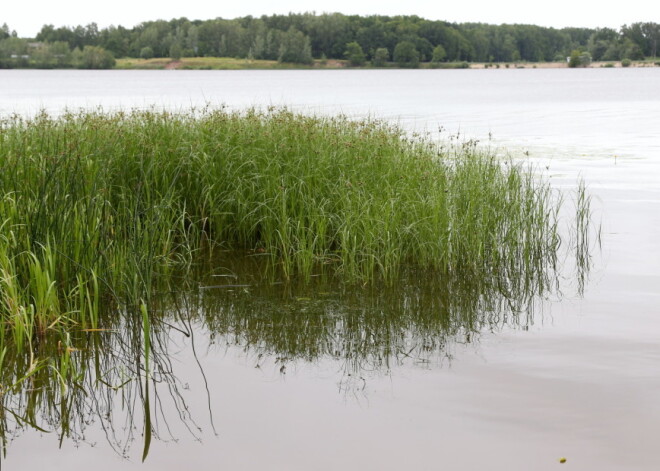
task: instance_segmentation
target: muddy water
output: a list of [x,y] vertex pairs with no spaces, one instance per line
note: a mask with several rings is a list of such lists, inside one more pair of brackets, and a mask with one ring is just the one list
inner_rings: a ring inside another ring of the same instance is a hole
[[[660,454],[655,443],[660,431],[660,342],[660,130],[660,69],[592,70],[258,72],[66,72],[0,71],[0,112],[31,112],[41,106],[57,112],[64,106],[186,106],[208,102],[240,107],[283,103],[312,111],[369,114],[399,121],[409,128],[435,130],[439,126],[487,141],[491,132],[493,146],[503,145],[516,156],[539,166],[559,189],[570,189],[581,174],[594,198],[594,219],[602,223],[601,250],[594,250],[593,266],[582,297],[570,270],[561,277],[562,294],[550,293],[515,314],[503,304],[456,303],[456,298],[476,299],[470,287],[406,289],[398,293],[346,292],[319,285],[309,288],[254,287],[255,281],[242,273],[236,283],[251,287],[201,291],[188,306],[192,338],[169,330],[168,352],[181,401],[175,402],[167,388],[161,388],[162,415],[147,461],[141,465],[142,443],[139,406],[132,425],[120,403],[114,409],[114,443],[92,410],[78,442],[27,428],[16,430],[2,469],[159,469],[453,469],[546,470],[561,466],[591,470],[654,470],[660,468]],[[117,453],[108,443],[131,444]],[[188,406],[191,416],[177,412]]]

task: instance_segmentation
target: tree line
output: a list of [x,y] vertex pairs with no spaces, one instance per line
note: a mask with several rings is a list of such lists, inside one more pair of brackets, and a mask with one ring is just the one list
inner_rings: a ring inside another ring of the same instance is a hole
[[305,13],[256,17],[249,16],[235,19],[189,20],[185,18],[144,22],[132,28],[116,26],[100,29],[95,23],[73,27],[44,25],[35,38],[21,38],[5,24],[0,29],[0,67],[59,67],[106,68],[114,66],[114,57],[151,58],[173,58],[204,56],[265,59],[304,64],[312,63],[314,59],[348,59],[352,65],[364,65],[367,61],[376,66],[394,61],[401,66],[415,67],[421,62],[437,63],[462,61],[471,62],[565,61],[572,53],[587,54],[594,60],[615,61],[625,59],[637,60],[656,56],[660,33],[660,25],[648,22],[625,25],[618,30],[607,28],[554,28],[531,25],[494,25],[478,23],[453,23],[429,20],[416,16],[368,16]]

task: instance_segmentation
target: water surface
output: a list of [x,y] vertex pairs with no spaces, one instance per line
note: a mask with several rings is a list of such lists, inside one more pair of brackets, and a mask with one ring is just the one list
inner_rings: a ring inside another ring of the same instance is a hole
[[17,428],[3,464],[8,469],[86,469],[92,462],[97,469],[317,469],[554,469],[563,455],[574,469],[623,470],[656,470],[660,465],[655,439],[660,431],[660,407],[656,398],[660,385],[660,246],[660,69],[529,70],[373,71],[0,71],[0,114],[37,112],[41,107],[56,114],[66,107],[163,107],[175,109],[222,104],[238,108],[284,104],[304,112],[374,116],[399,122],[411,130],[468,135],[537,165],[559,189],[574,188],[578,176],[584,177],[594,198],[595,220],[602,223],[602,251],[594,251],[593,268],[582,297],[572,273],[563,273],[558,292],[513,307],[486,289],[474,296],[474,287],[431,283],[427,280],[392,291],[366,289],[344,290],[319,282],[310,286],[260,285],[247,273],[224,263],[215,274],[234,274],[241,289],[198,289],[197,296],[166,310],[185,313],[192,337],[163,326],[163,344],[172,372],[161,384],[162,419],[146,464],[139,464],[142,448],[139,393],[134,408],[113,401],[115,440],[109,439],[97,409],[82,410],[81,434],[60,444],[58,433]]

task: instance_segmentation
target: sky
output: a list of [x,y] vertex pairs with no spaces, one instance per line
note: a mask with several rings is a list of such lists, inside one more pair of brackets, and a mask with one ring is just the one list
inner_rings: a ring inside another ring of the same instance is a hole
[[215,0],[121,0],[94,2],[87,0],[25,0],[16,2],[6,1],[0,9],[0,25],[5,23],[21,37],[34,37],[44,24],[52,24],[57,27],[83,25],[95,22],[102,28],[113,24],[131,27],[144,21],[185,17],[192,19],[233,18],[249,15],[300,13],[308,11],[366,15],[417,15],[429,19],[456,22],[477,22],[494,24],[511,23],[520,23],[561,28],[567,26],[590,27],[608,27],[619,29],[622,25],[637,22],[660,22],[660,3],[656,0],[628,0],[624,2],[606,2],[602,0],[556,0],[550,1],[510,0],[336,0],[330,1],[306,0],[249,0],[226,2]]

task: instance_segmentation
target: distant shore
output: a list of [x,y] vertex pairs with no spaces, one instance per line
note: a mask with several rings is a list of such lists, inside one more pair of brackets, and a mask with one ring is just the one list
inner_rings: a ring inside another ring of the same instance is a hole
[[[231,70],[314,69],[394,69],[399,68],[396,63],[390,63],[385,67],[374,67],[368,66],[356,67],[350,66],[347,60],[315,60],[312,64],[306,65],[280,62],[271,60],[254,60],[223,57],[190,57],[177,60],[166,58],[143,59],[133,58],[127,58],[117,59],[115,69],[130,70]],[[546,69],[568,68],[568,64],[564,62],[519,62],[497,63],[471,62],[443,62],[438,64],[428,63],[421,63],[418,69]],[[586,68],[622,68],[622,61],[597,61],[590,64]],[[632,61],[628,67],[655,67],[660,66],[660,61],[648,61]]]
[[[470,69],[499,68],[530,69],[548,69],[569,68],[567,62],[513,62],[509,63],[470,63]],[[620,68],[624,67],[621,61],[595,61],[588,65],[580,68]],[[660,66],[660,60],[655,62],[647,60],[645,61],[632,61],[627,67],[635,68],[654,67]]]

